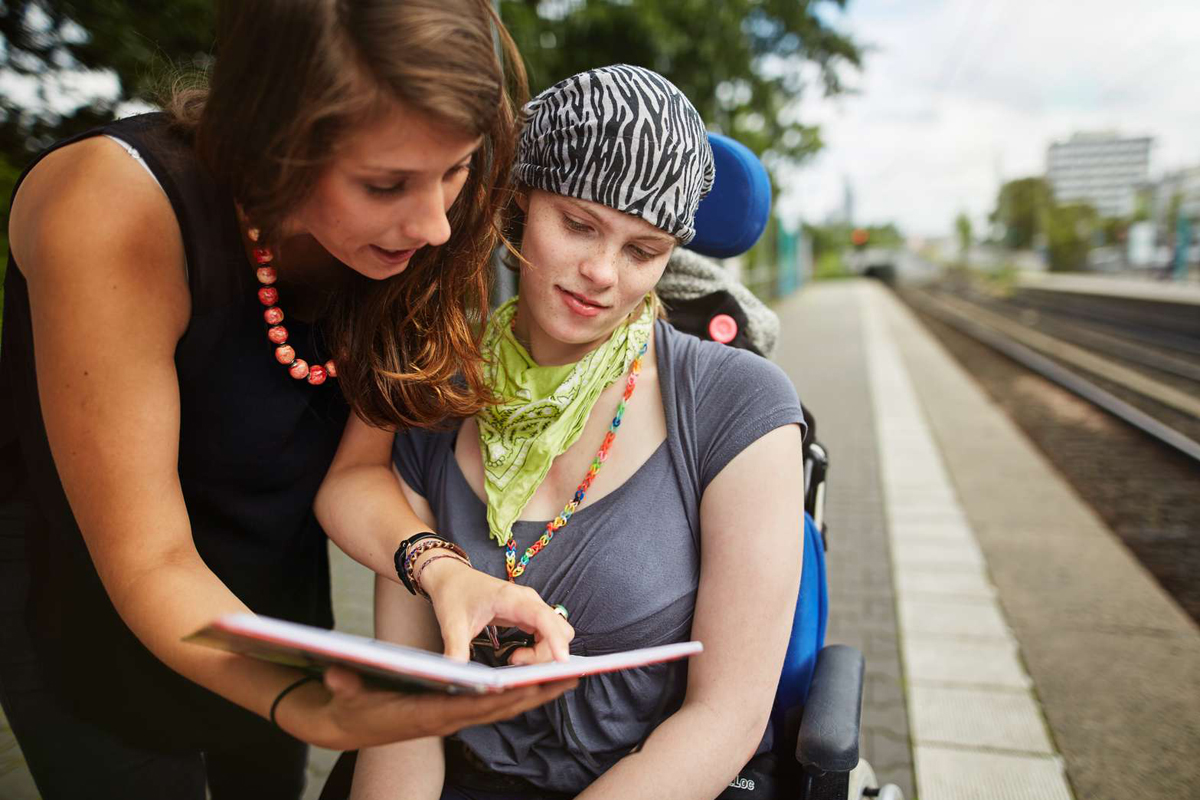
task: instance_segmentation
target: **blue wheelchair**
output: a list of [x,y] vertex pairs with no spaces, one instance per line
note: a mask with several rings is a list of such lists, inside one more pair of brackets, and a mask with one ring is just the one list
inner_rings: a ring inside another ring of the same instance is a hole
[[[828,606],[825,564],[826,530],[824,507],[828,454],[817,441],[815,421],[806,409],[807,432],[804,444],[805,519],[802,580],[793,619],[793,628],[770,721],[774,729],[775,750],[751,762],[731,783],[720,798],[773,798],[803,800],[856,800],[867,797],[903,800],[898,786],[879,785],[869,764],[859,756],[864,660],[860,652],[848,645],[824,645]],[[757,242],[766,226],[771,204],[770,181],[760,161],[746,147],[720,134],[709,134],[717,171],[712,193],[702,201],[697,214],[697,235],[687,248],[707,258],[727,258],[744,253]],[[752,322],[743,301],[747,295],[719,265],[710,264],[711,284],[703,288],[704,266],[692,263],[688,291],[674,296],[660,284],[660,294],[673,326],[695,335],[758,351],[748,329]]]

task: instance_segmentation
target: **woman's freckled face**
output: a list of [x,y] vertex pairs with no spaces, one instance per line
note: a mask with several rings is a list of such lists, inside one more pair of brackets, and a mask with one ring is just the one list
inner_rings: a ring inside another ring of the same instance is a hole
[[323,172],[309,198],[289,222],[290,233],[310,235],[336,259],[367,278],[382,280],[404,271],[417,249],[445,244],[451,233],[447,214],[468,179],[472,156],[482,140],[445,126],[429,116],[394,102],[388,111],[369,124],[357,128],[343,139],[334,158]]
[[602,343],[656,285],[661,276],[677,240],[641,218],[592,202],[533,189],[519,201],[527,217],[520,251],[528,264],[521,267],[517,330],[528,340],[539,363],[571,363]]

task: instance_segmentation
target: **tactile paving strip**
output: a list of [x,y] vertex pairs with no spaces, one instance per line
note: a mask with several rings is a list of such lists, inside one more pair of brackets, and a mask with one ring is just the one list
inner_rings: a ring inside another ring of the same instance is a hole
[[915,752],[919,800],[1072,800],[1060,759],[1053,757],[1020,756],[924,746],[917,746]]
[[933,743],[1043,754],[1054,754],[1037,705],[1027,691],[993,689],[911,685],[911,722],[917,743]]
[[1031,683],[1019,661],[1015,643],[985,640],[966,641],[935,637],[910,636],[906,637],[903,652],[906,676],[911,683],[956,684],[999,687],[1022,690],[1030,688]]
[[899,604],[901,623],[905,635],[920,634],[1010,640],[1011,636],[1003,617],[994,603],[985,601],[971,601],[965,598],[954,598],[940,599],[934,602],[901,598]]

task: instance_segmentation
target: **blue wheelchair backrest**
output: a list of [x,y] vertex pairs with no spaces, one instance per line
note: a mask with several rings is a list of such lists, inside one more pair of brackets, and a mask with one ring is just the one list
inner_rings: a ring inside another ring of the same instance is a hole
[[766,170],[755,154],[742,144],[722,134],[709,132],[708,137],[714,156],[715,178],[712,190],[700,203],[696,217],[696,237],[686,246],[690,250],[714,258],[728,258],[744,253],[756,243],[767,225],[772,200],[770,180]]

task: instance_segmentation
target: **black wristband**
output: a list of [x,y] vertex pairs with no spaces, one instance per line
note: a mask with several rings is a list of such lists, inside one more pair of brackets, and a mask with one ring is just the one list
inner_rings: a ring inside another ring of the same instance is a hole
[[445,541],[444,537],[430,531],[424,531],[411,536],[400,543],[394,555],[394,566],[399,580],[411,594],[417,595],[417,591],[410,580],[406,566],[408,548],[424,539],[433,538]]
[[269,720],[275,727],[279,727],[276,717],[276,712],[279,705],[283,698],[291,692],[307,682],[319,680],[319,677],[315,675],[306,675],[290,684],[286,687],[277,695],[270,708],[269,715]]

